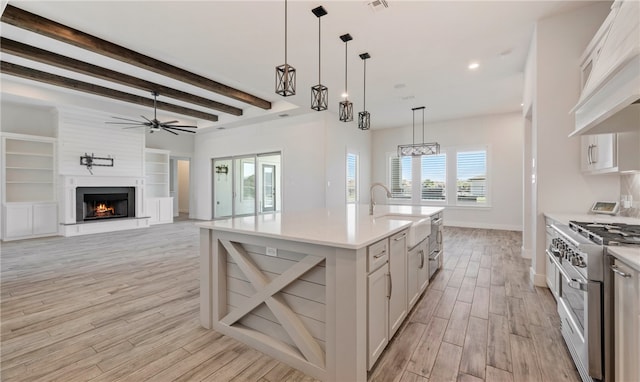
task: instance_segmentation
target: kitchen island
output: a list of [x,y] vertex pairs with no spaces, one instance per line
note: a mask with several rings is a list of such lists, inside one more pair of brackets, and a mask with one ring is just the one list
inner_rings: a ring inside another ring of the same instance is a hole
[[[418,219],[441,213],[442,208],[411,206],[377,206],[374,215],[370,216],[366,205],[350,205],[342,209],[318,210],[295,213],[275,213],[200,223],[200,319],[203,326],[230,336],[307,374],[324,381],[367,381],[367,370],[373,365],[371,353],[375,352],[377,358],[406,316],[410,307],[407,298],[407,236],[413,223]],[[381,295],[387,305],[379,305],[373,291]],[[384,330],[382,335],[371,334],[377,328]],[[421,268],[426,264],[423,253]]]

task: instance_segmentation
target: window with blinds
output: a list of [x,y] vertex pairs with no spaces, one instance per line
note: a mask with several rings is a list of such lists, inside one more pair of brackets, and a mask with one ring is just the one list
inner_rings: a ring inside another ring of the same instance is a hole
[[346,197],[347,203],[356,203],[358,200],[358,163],[359,159],[357,154],[348,153],[346,161]]
[[390,159],[390,178],[389,180],[390,190],[392,194],[392,198],[407,199],[411,199],[412,195],[412,157],[402,157],[392,156]]
[[457,152],[457,175],[456,179],[457,201],[472,204],[487,204],[487,150],[480,150],[478,151],[461,151]]
[[426,201],[446,201],[446,154],[442,154],[426,156],[420,157],[421,171],[421,200]]

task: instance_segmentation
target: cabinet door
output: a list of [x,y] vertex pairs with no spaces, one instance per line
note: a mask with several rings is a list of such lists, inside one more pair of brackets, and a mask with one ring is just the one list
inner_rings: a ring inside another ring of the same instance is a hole
[[624,276],[618,273],[614,274],[614,332],[615,350],[614,354],[615,364],[615,376],[617,381],[640,381],[640,343],[638,339],[640,336],[640,272],[635,271],[620,261],[616,260],[614,264],[620,272],[628,276]]
[[368,333],[367,368],[370,370],[386,346],[389,340],[388,334],[388,302],[389,300],[388,265],[384,265],[368,276]]
[[146,204],[146,215],[150,217],[149,220],[149,224],[154,224],[158,223],[159,219],[159,199],[155,198],[147,198],[145,202]]
[[57,211],[57,204],[53,203],[49,203],[45,204],[33,204],[33,229],[32,231],[34,235],[50,234],[54,234],[58,232]]
[[557,272],[555,263],[551,259],[547,253],[546,258],[546,279],[547,285],[550,290],[555,298],[557,299],[557,281],[556,274]]
[[588,172],[592,170],[594,166],[592,162],[592,156],[591,158],[593,146],[593,136],[589,135],[582,135],[581,138],[581,170],[584,172]]
[[158,201],[158,222],[173,222],[173,203],[172,198],[168,197],[166,198],[160,198]]
[[616,166],[615,150],[616,142],[616,134],[599,134],[594,136],[594,141],[591,156],[592,161],[594,166],[594,170],[600,170],[612,168]]
[[389,263],[390,285],[391,292],[389,302],[389,338],[393,336],[402,323],[407,314],[407,301],[406,278],[407,265],[406,264],[407,256],[406,237],[407,233],[404,231],[395,235],[390,238],[390,256]]
[[418,268],[420,264],[420,253],[418,253],[422,251],[421,245],[420,245],[413,248],[407,255],[407,296],[408,310],[412,307],[418,299],[419,293]]
[[420,245],[421,249],[418,253],[418,289],[419,293],[423,292],[426,288],[429,282],[429,263],[428,259],[429,253],[429,244],[427,239]]
[[31,204],[18,204],[16,205],[6,205],[5,210],[5,238],[28,236],[32,235],[33,229],[33,212]]

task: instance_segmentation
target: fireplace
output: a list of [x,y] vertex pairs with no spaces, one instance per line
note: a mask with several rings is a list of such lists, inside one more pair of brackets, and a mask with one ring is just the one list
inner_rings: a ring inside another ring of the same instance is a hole
[[130,218],[135,217],[135,187],[76,187],[76,221],[81,222],[123,218]]

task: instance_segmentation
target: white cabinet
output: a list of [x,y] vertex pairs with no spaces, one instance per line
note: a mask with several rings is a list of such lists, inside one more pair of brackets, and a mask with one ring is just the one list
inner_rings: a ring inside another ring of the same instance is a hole
[[55,138],[16,134],[3,133],[2,138],[2,202],[4,207],[3,222],[3,240],[19,239],[39,236],[56,235],[58,230],[55,178]]
[[173,198],[169,197],[154,197],[152,198],[146,198],[145,205],[146,211],[146,215],[149,216],[149,225],[156,224],[173,223]]
[[389,295],[388,274],[388,267],[384,266],[371,273],[368,277],[368,346],[367,369],[370,370],[377,360],[389,341],[388,330],[388,300]]
[[636,171],[640,170],[640,130],[637,131],[605,134],[585,135],[581,137],[581,168],[583,172],[593,174]]
[[150,216],[149,224],[160,224],[173,222],[173,199],[170,195],[169,188],[169,168],[170,150],[151,149],[147,148],[145,151],[145,186],[146,194],[145,203],[146,215]]
[[559,280],[560,274],[555,262],[554,261],[553,253],[550,250],[551,246],[551,242],[553,238],[553,230],[550,226],[556,222],[550,218],[546,218],[546,227],[545,225],[546,233],[546,260],[545,264],[546,274],[546,282],[548,287],[552,293],[553,297],[557,300],[558,296],[560,282]]
[[614,350],[615,381],[640,381],[640,333],[640,273],[634,270],[616,258],[614,265]]
[[428,238],[410,250],[407,255],[407,295],[408,311],[415,305],[421,294],[427,287],[429,278],[427,247],[428,246]]
[[26,238],[55,235],[58,231],[57,208],[57,203],[6,203],[4,214],[6,220],[4,226],[5,230],[4,235],[4,240],[21,239]]
[[368,247],[368,289],[367,299],[368,303],[367,314],[367,369],[371,369],[386,346],[403,322],[407,315],[407,251],[406,245],[407,239],[407,231],[403,231]]
[[389,337],[392,337],[399,328],[407,315],[407,292],[406,285],[407,237],[407,232],[404,231],[390,237],[389,279],[390,283],[389,312]]

